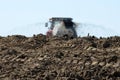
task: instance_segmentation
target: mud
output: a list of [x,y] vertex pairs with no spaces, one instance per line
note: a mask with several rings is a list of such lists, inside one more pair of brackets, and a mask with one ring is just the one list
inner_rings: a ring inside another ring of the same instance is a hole
[[81,37],[67,40],[63,38],[54,37],[50,38],[48,38],[44,35],[40,34],[39,35],[35,35],[32,37],[27,37],[20,35],[16,35],[5,37],[0,37],[0,80],[120,80],[120,37],[117,36],[105,38],[99,38],[99,39],[93,36],[85,37]]

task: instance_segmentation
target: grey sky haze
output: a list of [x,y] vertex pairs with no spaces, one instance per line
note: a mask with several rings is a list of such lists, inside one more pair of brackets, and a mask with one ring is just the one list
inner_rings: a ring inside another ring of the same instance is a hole
[[[24,27],[29,24],[31,24],[48,21],[49,18],[54,16],[67,17],[71,17],[77,22],[90,23],[105,26],[105,27],[113,29],[116,32],[120,33],[119,31],[120,29],[120,0],[0,0],[0,34],[3,35],[11,30],[15,28],[17,29]],[[42,30],[42,26],[40,29]],[[28,27],[29,29],[29,26]]]

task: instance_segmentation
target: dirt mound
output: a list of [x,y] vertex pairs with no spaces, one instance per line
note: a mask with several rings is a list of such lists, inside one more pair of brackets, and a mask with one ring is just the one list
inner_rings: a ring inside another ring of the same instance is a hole
[[63,38],[54,37],[50,38],[48,38],[44,35],[40,34],[39,35],[35,35],[32,37],[27,37],[20,35],[16,35],[5,37],[0,37],[0,79],[3,80],[120,80],[120,37],[116,36],[115,37],[101,38],[99,39],[93,36],[85,37],[81,37],[73,39],[67,40]]

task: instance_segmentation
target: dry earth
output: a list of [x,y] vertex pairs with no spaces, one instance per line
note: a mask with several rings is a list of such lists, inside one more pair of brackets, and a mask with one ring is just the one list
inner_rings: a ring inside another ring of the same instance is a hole
[[54,37],[50,38],[48,38],[44,35],[38,34],[40,35],[35,35],[32,37],[27,37],[20,35],[16,35],[5,37],[0,37],[0,80],[120,80],[120,37],[117,36],[105,38],[99,38],[99,39],[93,36],[85,37],[81,37],[67,40],[63,38]]

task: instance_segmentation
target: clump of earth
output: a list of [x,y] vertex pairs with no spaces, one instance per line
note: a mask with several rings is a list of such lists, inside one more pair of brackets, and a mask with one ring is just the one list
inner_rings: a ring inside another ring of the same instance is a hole
[[118,36],[111,37],[105,38],[97,38],[93,36],[84,37],[80,37],[72,39],[66,39],[57,37],[53,37],[49,38],[44,35],[40,34],[36,35],[32,36],[34,37],[28,37],[21,35],[14,35],[6,37],[0,37],[0,80],[120,80],[120,37]]

